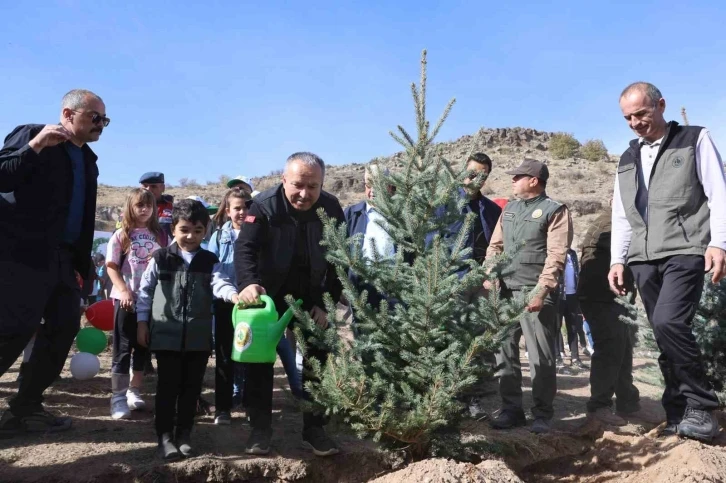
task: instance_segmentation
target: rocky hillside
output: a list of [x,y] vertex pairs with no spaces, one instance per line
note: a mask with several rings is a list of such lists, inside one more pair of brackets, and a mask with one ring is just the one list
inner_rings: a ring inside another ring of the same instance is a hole
[[[550,168],[550,179],[547,192],[551,197],[568,205],[572,211],[576,235],[583,233],[593,215],[606,207],[612,192],[615,158],[596,162],[573,158],[561,160],[552,159],[548,144],[553,134],[528,128],[506,128],[484,129],[474,135],[466,135],[456,140],[439,144],[443,155],[454,164],[462,163],[469,152],[476,151],[486,152],[494,161],[494,169],[486,184],[491,197],[509,198],[511,192],[510,183],[511,177],[504,172],[519,164],[524,157],[532,157],[546,162]],[[345,207],[363,199],[363,177],[365,162],[346,165],[328,167],[325,182],[325,189],[338,197]],[[108,230],[112,228],[129,187],[114,187],[103,185],[99,189],[97,220],[97,229]],[[203,185],[168,187],[167,192],[177,198],[193,195],[201,196],[211,204],[218,204],[227,188],[221,183],[210,183]],[[280,179],[280,170],[269,175],[253,179],[256,189],[262,190],[277,184]],[[394,170],[402,169],[404,152],[400,152],[377,159]]]

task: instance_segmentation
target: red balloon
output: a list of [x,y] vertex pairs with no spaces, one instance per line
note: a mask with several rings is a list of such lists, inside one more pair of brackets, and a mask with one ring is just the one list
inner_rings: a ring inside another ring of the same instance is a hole
[[113,329],[114,325],[114,302],[109,299],[97,302],[89,306],[86,310],[85,314],[88,321],[96,328],[105,331],[109,331]]

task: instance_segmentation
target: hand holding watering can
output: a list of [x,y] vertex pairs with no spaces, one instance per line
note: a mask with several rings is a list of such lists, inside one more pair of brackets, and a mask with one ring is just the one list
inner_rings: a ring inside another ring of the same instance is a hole
[[[260,285],[254,284],[250,284],[241,291],[238,298],[239,300],[239,307],[242,308],[253,305],[261,305],[261,296],[266,295],[266,290]],[[312,306],[314,307],[310,310],[310,314],[314,322],[320,327],[324,329],[328,327],[327,313],[321,308],[317,306]]]

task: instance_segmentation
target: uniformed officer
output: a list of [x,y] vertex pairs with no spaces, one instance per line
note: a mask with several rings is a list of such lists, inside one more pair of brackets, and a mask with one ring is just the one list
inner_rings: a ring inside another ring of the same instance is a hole
[[147,172],[140,177],[139,182],[142,188],[151,192],[155,197],[157,206],[159,222],[163,230],[166,230],[169,240],[173,239],[171,226],[172,224],[172,213],[174,197],[163,194],[165,190],[165,181],[163,172]]
[[[535,291],[520,322],[504,340],[497,359],[502,407],[491,426],[497,429],[505,429],[526,425],[526,420],[522,405],[522,378],[519,354],[519,342],[523,333],[528,350],[534,402],[532,432],[545,433],[550,430],[550,421],[553,416],[553,402],[556,391],[555,339],[557,332],[558,294],[558,280],[564,267],[566,253],[571,243],[573,231],[570,214],[566,206],[549,198],[545,191],[549,174],[547,166],[540,161],[525,158],[520,166],[511,171],[513,193],[517,199],[507,204],[495,228],[486,256],[487,261],[503,252],[511,257],[511,262],[498,277],[502,298],[512,298],[519,294]],[[492,284],[487,280],[483,287],[491,290]]]

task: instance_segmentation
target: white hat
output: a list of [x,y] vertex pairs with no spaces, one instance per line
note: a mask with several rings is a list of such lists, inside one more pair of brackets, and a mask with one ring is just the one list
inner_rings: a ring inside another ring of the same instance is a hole
[[250,178],[247,177],[242,175],[239,175],[235,177],[228,180],[227,185],[228,188],[232,188],[235,184],[238,184],[238,182],[243,182],[250,186],[250,189],[254,189],[253,185]]
[[205,209],[209,207],[208,203],[202,198],[199,196],[188,196],[187,199],[189,199],[194,200],[199,202],[203,205]]

